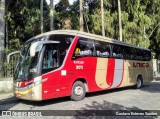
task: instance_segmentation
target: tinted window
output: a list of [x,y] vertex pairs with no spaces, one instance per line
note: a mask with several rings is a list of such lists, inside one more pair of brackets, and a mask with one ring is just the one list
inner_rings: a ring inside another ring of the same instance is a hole
[[60,54],[63,54],[67,49],[68,51],[68,49],[72,42],[74,38],[74,36],[68,35],[51,35],[49,39],[49,40],[58,41],[61,43],[57,45],[59,47],[57,47],[59,50]]
[[148,61],[152,60],[151,59],[151,52],[149,51],[144,50],[143,53],[143,60]]
[[59,55],[59,65],[61,66],[63,62],[67,51],[68,51],[69,47],[71,44],[75,36],[69,35],[51,35],[49,39],[49,40],[58,41],[61,43],[57,45],[56,45]]
[[73,40],[75,36],[69,35],[51,35],[49,38],[49,40],[54,41],[60,41],[61,44],[62,42],[70,45]]
[[123,46],[122,50],[122,54],[124,59],[132,60],[136,57],[134,55],[135,53],[135,48],[132,48],[127,46]]
[[42,65],[42,73],[45,73],[53,70],[54,69],[58,68],[60,65],[58,61],[59,61],[58,53],[58,49],[52,45],[46,45],[45,52],[44,50],[44,55]]
[[73,57],[80,57],[89,56],[93,56],[94,53],[93,40],[92,40],[85,38],[80,37],[75,49]]
[[141,49],[136,49],[135,52],[135,56],[136,60],[143,60],[143,53]]
[[109,43],[104,42],[100,41],[95,41],[95,42],[96,56],[101,57],[106,57],[106,58],[110,57],[110,47]]
[[122,59],[133,60],[148,61],[151,59],[151,55],[150,51],[145,50],[137,48],[126,46],[124,46],[116,44],[111,44],[112,46],[112,57],[118,59]]
[[42,69],[42,73],[46,73],[55,69],[56,69],[61,66],[63,62],[69,48],[74,38],[74,36],[68,35],[51,35],[49,39],[50,40],[57,41],[61,42],[57,44],[52,44],[46,45],[45,50],[43,56]]
[[115,58],[122,59],[123,57],[123,48],[124,50],[123,46],[115,44],[112,44],[112,54],[113,58]]

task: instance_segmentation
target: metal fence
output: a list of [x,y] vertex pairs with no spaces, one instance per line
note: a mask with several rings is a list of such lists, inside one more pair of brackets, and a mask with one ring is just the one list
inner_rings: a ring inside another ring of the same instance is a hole
[[14,73],[17,62],[19,58],[19,54],[15,54],[11,56],[10,59],[9,63],[7,62],[7,58],[4,59],[6,59],[2,65],[2,69],[0,71],[0,80],[4,79],[8,79],[12,78]]

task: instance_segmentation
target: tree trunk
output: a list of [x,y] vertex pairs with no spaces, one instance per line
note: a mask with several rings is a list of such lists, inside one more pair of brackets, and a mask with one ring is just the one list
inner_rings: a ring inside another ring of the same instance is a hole
[[0,73],[2,70],[2,65],[4,61],[4,47],[5,43],[4,45],[5,41],[5,0],[1,0],[0,3]]
[[50,0],[50,30],[54,30],[54,0]]
[[104,13],[103,0],[101,0],[101,14],[102,26],[102,36],[105,36],[105,32],[104,21]]
[[40,7],[41,15],[40,13],[41,23],[41,33],[43,33],[43,26],[44,28],[43,23],[43,0],[41,0]]
[[84,26],[83,17],[83,0],[80,0],[80,31],[84,31],[83,24]]
[[118,0],[118,8],[119,20],[119,36],[120,34],[119,38],[120,36],[119,40],[122,41],[122,26],[121,13],[121,7],[120,0]]

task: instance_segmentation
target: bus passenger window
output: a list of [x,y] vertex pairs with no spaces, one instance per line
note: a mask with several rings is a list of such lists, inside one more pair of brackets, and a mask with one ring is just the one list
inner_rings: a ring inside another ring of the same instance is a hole
[[144,50],[143,53],[143,60],[146,61],[150,61],[151,59],[151,55],[150,51],[148,51]]
[[96,56],[101,57],[107,58],[110,57],[110,47],[109,43],[100,41],[96,41],[94,42],[95,44],[96,52]]
[[112,53],[113,52],[112,56],[117,59],[123,59],[123,54],[124,50],[123,52],[123,46],[115,44],[112,45],[112,51],[113,49]]
[[93,45],[93,41],[89,39],[80,37],[75,49],[74,54],[73,58],[74,57],[80,57],[89,56],[93,56],[93,49],[94,49]]

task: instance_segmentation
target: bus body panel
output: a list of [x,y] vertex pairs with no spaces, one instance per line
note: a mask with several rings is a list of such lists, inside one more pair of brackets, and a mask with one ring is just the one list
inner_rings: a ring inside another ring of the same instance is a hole
[[[136,84],[137,77],[138,75],[142,75],[144,82],[150,82],[149,78],[150,78],[148,75],[150,71],[149,67],[144,67],[142,66],[141,70],[137,70],[135,66],[134,68],[134,63],[144,63],[144,62],[134,61],[126,61],[118,59],[119,60],[110,58],[112,59],[89,57],[85,57],[87,58],[80,58],[75,60],[71,60],[59,71],[57,71],[62,73],[59,73],[59,86],[53,91],[54,90],[49,91],[52,92],[52,91],[57,93],[57,95],[55,95],[47,94],[50,96],[42,99],[46,99],[53,98],[67,96],[71,95],[72,90],[72,86],[76,80],[81,79],[85,79],[88,87],[88,92],[92,92],[96,91],[105,90],[109,89],[122,87],[131,86]],[[57,74],[54,72],[49,75],[53,77]],[[45,84],[47,86],[50,84]],[[116,62],[118,63],[120,64],[116,64]],[[147,62],[145,62],[145,63],[149,63]],[[53,85],[54,84],[50,83],[51,84]]]
[[[146,62],[142,61],[138,61],[126,60],[124,62],[124,79],[123,79],[124,81],[122,83],[120,87],[131,86],[136,84],[137,79],[138,75],[142,75],[142,76],[144,83],[146,82],[150,82],[152,78],[151,75],[149,75],[151,71],[151,67],[150,62],[144,61]],[[147,68],[145,65],[142,64],[147,64]],[[149,63],[149,67],[148,65]]]
[[[66,96],[70,96],[72,92],[72,87],[75,81],[83,79],[86,83],[87,84],[88,92],[91,92],[105,90],[122,87],[131,86],[136,84],[137,78],[138,76],[142,76],[144,84],[152,81],[153,77],[152,66],[151,61],[126,60],[126,59],[115,58],[111,57],[107,58],[95,56],[89,56],[76,58],[72,58],[78,41],[81,35],[77,35],[73,41],[66,55],[62,65],[59,68],[44,74],[41,75],[43,76],[34,77],[36,78],[26,81],[18,82],[14,82],[15,87],[22,88],[28,87],[25,91],[19,91],[15,90],[14,92],[17,97],[22,99],[33,100],[43,100],[60,97]],[[29,84],[34,82],[41,82],[41,83],[34,86],[35,87],[29,88],[29,85]],[[111,43],[114,41],[106,41]],[[97,41],[97,36],[96,39]]]
[[87,58],[81,58],[74,60],[71,61],[72,70],[74,73],[74,79],[72,81],[70,87],[71,85],[70,89],[72,89],[72,86],[75,81],[80,79],[84,79],[86,82],[88,86],[88,91],[91,92],[95,90],[99,90],[99,89],[96,85],[94,79],[95,79],[96,63],[97,61],[95,57],[87,57],[89,58],[85,57]]
[[39,76],[33,79],[31,79],[27,81],[18,82],[14,82],[13,88],[13,92],[15,96],[21,99],[28,100],[33,100],[38,101],[43,100],[42,95],[43,95],[42,92],[42,86],[41,81],[42,83],[42,78],[43,77]]
[[49,73],[42,75],[42,80],[46,80],[42,83],[42,99],[45,100],[43,99],[48,99],[52,97],[58,97],[58,93],[56,92],[59,90],[57,90],[59,82],[59,76],[60,72],[58,71],[56,71],[52,73]]

